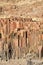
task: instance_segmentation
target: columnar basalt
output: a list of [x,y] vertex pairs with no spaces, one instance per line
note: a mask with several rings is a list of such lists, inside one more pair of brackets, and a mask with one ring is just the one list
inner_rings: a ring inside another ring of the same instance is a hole
[[[8,45],[10,41],[11,42],[13,50],[13,54],[14,58],[16,54],[16,58],[17,56],[18,58],[25,54],[27,54],[29,52],[33,53],[32,52],[38,53],[38,47],[41,43],[42,46],[43,36],[43,30],[42,32],[43,28],[43,23],[40,21],[33,21],[32,18],[27,18],[16,17],[12,17],[8,18],[0,18],[0,41],[1,45],[0,46],[2,45],[1,39],[5,45],[4,41],[7,41],[6,42]],[[1,46],[0,48],[1,50]],[[6,39],[7,40],[5,40],[5,39]]]

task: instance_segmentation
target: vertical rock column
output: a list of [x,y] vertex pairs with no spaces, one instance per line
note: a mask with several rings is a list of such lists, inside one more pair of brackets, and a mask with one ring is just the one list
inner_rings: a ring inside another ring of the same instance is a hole
[[18,38],[16,38],[15,41],[15,55],[17,59],[18,57]]
[[26,30],[23,34],[25,35],[23,36],[25,39],[25,44],[27,48],[27,32]]
[[39,54],[39,59],[41,59],[41,53],[42,47],[41,44],[38,48]]
[[23,43],[22,50],[23,55],[25,56],[26,52],[27,44],[27,31],[23,31],[23,39],[22,37],[23,42],[21,43]]
[[21,50],[20,52],[21,46],[21,38],[19,34],[18,36],[18,58],[20,58]]
[[10,33],[10,24],[11,22],[9,18],[8,23],[8,33]]
[[16,27],[18,30],[19,26],[19,22],[15,21],[18,23],[16,23],[17,27]]
[[8,35],[8,21],[6,21],[6,35]]

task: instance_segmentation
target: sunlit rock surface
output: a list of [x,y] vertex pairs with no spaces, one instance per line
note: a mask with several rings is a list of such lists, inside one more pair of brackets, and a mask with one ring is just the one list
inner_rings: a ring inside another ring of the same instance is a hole
[[[43,48],[40,47],[41,45],[43,47],[43,0],[0,0],[0,33],[2,34],[2,38],[0,40],[0,51],[2,51],[2,44],[4,41],[5,43],[7,39],[7,41],[8,45],[10,41],[11,42],[13,47],[13,51],[14,49],[13,53],[17,52],[16,53],[16,57],[22,57],[20,56],[25,57],[23,56],[29,53],[33,53],[36,54],[37,57],[39,52],[40,52],[40,48],[41,48],[42,51],[43,49]],[[26,63],[26,58],[24,59],[16,60],[18,59],[12,60],[12,59],[6,62],[7,61],[2,60],[2,64],[1,62],[0,64],[2,65],[3,62],[4,65],[7,64],[5,65],[10,65],[6,63],[8,62],[9,63],[10,61],[11,65],[13,64],[14,65],[14,64],[17,65],[15,64],[19,65],[23,64],[21,65],[26,65],[27,61]],[[41,53],[43,57],[43,50]],[[18,41],[19,38],[19,43]],[[10,37],[11,35],[11,39]],[[13,40],[13,44],[12,42]],[[4,63],[5,61],[5,64]]]

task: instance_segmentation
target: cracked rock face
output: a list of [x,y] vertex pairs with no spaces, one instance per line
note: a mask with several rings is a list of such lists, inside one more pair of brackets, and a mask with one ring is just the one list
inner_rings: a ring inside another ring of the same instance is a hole
[[[21,33],[20,34],[25,30],[29,31],[28,32],[29,37],[28,35],[30,44],[32,43],[32,46],[34,42],[35,43],[34,46],[35,48],[36,43],[39,44],[40,40],[41,36],[42,38],[41,40],[43,40],[43,34],[42,35],[43,31],[43,0],[31,0],[33,1],[29,0],[0,0],[0,20],[3,24],[3,28],[2,26],[3,33],[6,34],[4,32],[7,32],[5,30],[6,26],[6,22],[9,21],[11,22],[8,22],[7,26],[8,25],[7,29],[8,27],[8,32],[9,30],[10,29],[11,29],[11,33],[13,29],[13,31],[15,31],[14,26],[16,29],[16,25],[18,29],[19,27],[21,31],[20,31]],[[41,34],[40,36],[40,31],[42,31]],[[10,25],[11,28],[10,28],[9,27],[9,23]],[[1,25],[0,27],[1,29]],[[34,39],[35,37],[35,41]],[[13,19],[13,17],[14,17],[14,18]],[[20,25],[19,26],[19,24],[20,24]],[[21,30],[21,29],[22,29],[23,30]],[[34,31],[35,31],[35,32],[34,33]],[[19,34],[19,33],[18,32],[18,34]],[[38,41],[37,42],[37,40],[38,40]],[[32,47],[33,49],[33,46]],[[31,49],[31,48],[30,47],[30,49]],[[36,51],[37,51],[37,50],[36,49]]]

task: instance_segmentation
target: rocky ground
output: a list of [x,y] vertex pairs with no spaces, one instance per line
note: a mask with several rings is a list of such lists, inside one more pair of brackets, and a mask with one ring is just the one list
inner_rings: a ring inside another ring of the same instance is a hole
[[27,65],[26,59],[18,59],[20,60],[16,59],[14,60],[12,59],[6,62],[5,60],[0,61],[0,65]]
[[[43,0],[34,0],[36,1],[32,0],[33,1],[29,0],[11,0],[13,1],[9,0],[5,0],[7,1],[3,0],[3,1],[4,2],[0,1],[0,7],[2,7],[4,9],[2,10],[3,12],[0,17],[2,16],[3,17],[7,17],[14,16],[19,17],[17,16],[21,17],[30,18],[28,17],[35,18],[37,19],[37,18],[41,20],[43,19]],[[39,14],[40,14],[40,15],[39,16]]]
[[28,59],[29,60],[23,59],[11,59],[7,61],[3,60],[1,61],[0,59],[0,65],[43,65],[43,60],[41,59],[42,60],[36,59],[37,60],[33,59],[32,62]]

